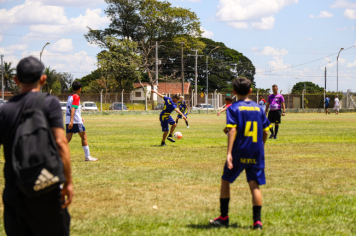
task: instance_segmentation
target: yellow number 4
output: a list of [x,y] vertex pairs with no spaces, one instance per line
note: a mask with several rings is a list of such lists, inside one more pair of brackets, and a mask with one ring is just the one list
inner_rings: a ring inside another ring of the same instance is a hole
[[257,121],[253,121],[253,127],[252,131],[250,131],[251,127],[251,123],[252,123],[251,121],[247,121],[246,124],[244,135],[247,137],[252,137],[252,142],[257,142],[257,129],[258,131]]

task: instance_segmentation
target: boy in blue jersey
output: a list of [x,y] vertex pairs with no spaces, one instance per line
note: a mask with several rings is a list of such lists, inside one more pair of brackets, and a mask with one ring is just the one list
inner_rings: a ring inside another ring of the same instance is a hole
[[328,95],[326,95],[325,102],[324,101],[325,107],[325,108],[326,115],[331,113],[328,111],[328,107],[330,102],[330,97],[329,99]]
[[[184,96],[180,96],[179,98],[180,98],[178,102],[178,105],[179,109],[182,113],[187,119],[188,111],[188,106],[185,100],[184,101]],[[176,119],[176,124],[178,125],[179,118],[180,119],[182,119],[182,115],[178,114],[177,118]],[[185,120],[185,122],[187,126],[188,129],[189,127],[189,125],[187,120]]]
[[[163,138],[161,144],[161,146],[166,146],[165,142],[166,138],[171,142],[175,142],[172,135],[176,126],[176,123],[172,117],[170,116],[171,112],[175,110],[178,113],[182,116],[185,121],[187,121],[187,119],[177,107],[176,103],[180,100],[179,99],[178,95],[174,95],[172,99],[168,97],[166,97],[156,91],[153,90],[150,92],[155,93],[159,96],[164,99],[164,107],[160,115],[160,120],[163,134]],[[169,136],[167,137],[169,130],[169,125],[172,125],[171,128]]]
[[261,217],[262,197],[259,185],[266,184],[264,170],[265,166],[264,155],[264,145],[267,139],[270,123],[267,118],[262,107],[253,101],[248,99],[248,95],[252,92],[250,80],[240,77],[233,81],[234,94],[238,97],[238,101],[230,106],[227,110],[227,128],[228,140],[227,157],[222,178],[220,201],[220,207],[221,215],[217,218],[209,221],[210,224],[216,226],[227,226],[229,223],[228,208],[230,197],[230,186],[243,170],[245,170],[249,186],[251,191],[253,204],[253,213],[254,229],[262,229]]

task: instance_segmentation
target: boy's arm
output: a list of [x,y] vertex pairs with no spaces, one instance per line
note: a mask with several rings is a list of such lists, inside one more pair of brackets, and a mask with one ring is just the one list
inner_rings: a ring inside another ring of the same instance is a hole
[[226,107],[224,108],[217,113],[217,116],[220,116],[220,112],[221,113],[227,110],[229,108]]
[[233,162],[232,154],[232,150],[236,134],[236,127],[232,128],[228,128],[228,139],[227,156],[227,167],[230,169],[234,168],[233,167],[232,160]]
[[176,108],[175,111],[181,115],[184,120],[188,120],[187,119],[184,115],[179,109],[180,108]]
[[71,111],[70,122],[68,126],[68,129],[72,129],[73,125],[74,116],[76,108],[72,107],[70,111]]
[[282,111],[282,116],[285,116],[285,102],[282,102],[283,112]]
[[[62,191],[62,201],[65,201],[63,205],[62,206],[63,209],[67,207],[71,203],[73,196],[73,188],[71,171],[70,158],[70,153],[67,139],[66,138],[63,128],[57,128],[57,127],[51,129],[56,143],[58,148],[59,154],[62,160],[64,168],[63,170],[65,177],[65,182]],[[67,196],[67,199],[65,199],[65,196]]]
[[164,96],[156,91],[155,90],[151,90],[152,93],[156,93],[159,97],[163,98]]
[[267,140],[268,135],[268,131],[263,131],[263,143],[265,144]]

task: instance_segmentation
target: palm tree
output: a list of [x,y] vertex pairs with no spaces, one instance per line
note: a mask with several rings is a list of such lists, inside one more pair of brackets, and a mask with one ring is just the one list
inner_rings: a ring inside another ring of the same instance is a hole
[[4,80],[5,90],[11,90],[14,84],[13,79],[14,74],[15,76],[15,68],[12,67],[12,62],[6,63],[8,62],[4,62]]
[[46,85],[45,86],[48,93],[49,91],[52,86],[57,80],[57,73],[55,69],[50,69],[50,67],[46,67],[43,74],[47,75]]

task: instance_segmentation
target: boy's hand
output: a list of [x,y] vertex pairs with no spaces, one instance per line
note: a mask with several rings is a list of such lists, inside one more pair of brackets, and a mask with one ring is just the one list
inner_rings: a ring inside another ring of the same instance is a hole
[[70,122],[68,125],[68,129],[71,130],[73,127],[73,122]]
[[233,167],[232,161],[233,159],[231,153],[227,155],[227,161],[226,159],[228,169],[230,169],[230,171]]
[[185,121],[187,121],[187,117],[183,115],[184,116],[182,116]]
[[[73,196],[73,184],[71,183],[67,184],[64,184],[61,194],[61,199],[63,203],[64,201],[64,204],[62,206],[63,209],[67,208],[70,203],[71,203]],[[67,199],[64,198],[67,196]]]
[[218,111],[217,116],[220,116],[220,112],[219,113]]
[[224,128],[223,131],[226,135],[228,133],[228,129],[226,128]]
[[83,118],[82,119],[83,124],[85,122]]

